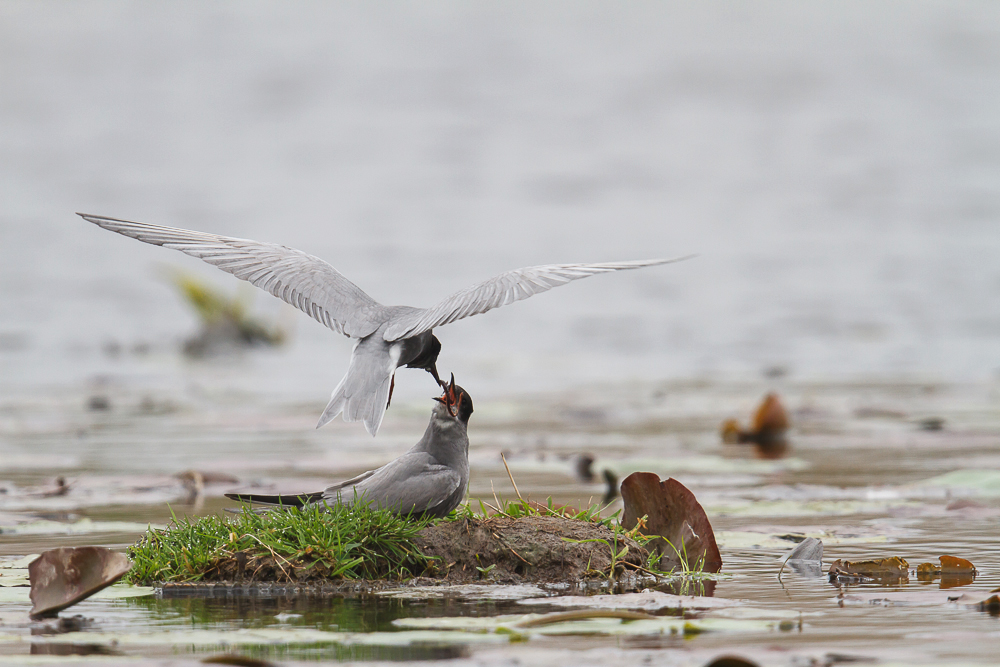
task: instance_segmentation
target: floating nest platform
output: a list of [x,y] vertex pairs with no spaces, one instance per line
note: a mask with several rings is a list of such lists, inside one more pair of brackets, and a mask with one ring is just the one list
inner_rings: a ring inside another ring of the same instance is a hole
[[[601,524],[558,516],[530,516],[518,518],[493,516],[486,518],[470,518],[441,522],[420,530],[413,541],[414,547],[431,560],[425,571],[408,573],[417,576],[420,583],[462,583],[511,584],[554,582],[569,583],[629,572],[639,572],[648,560],[648,551],[637,542]],[[163,596],[186,596],[227,597],[237,595],[281,596],[286,595],[364,595],[389,586],[398,587],[400,576],[390,576],[383,580],[347,580],[333,576],[325,564],[304,559],[291,561],[270,555],[240,553],[222,558],[195,584],[161,584]]]

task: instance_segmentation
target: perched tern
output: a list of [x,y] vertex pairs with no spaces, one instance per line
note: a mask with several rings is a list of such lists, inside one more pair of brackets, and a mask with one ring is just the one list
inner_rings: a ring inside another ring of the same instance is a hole
[[453,375],[437,405],[433,408],[428,426],[422,438],[407,452],[384,466],[331,486],[322,491],[288,495],[269,495],[250,493],[228,493],[227,497],[235,500],[273,506],[286,507],[325,503],[359,503],[382,509],[388,509],[398,514],[443,517],[460,504],[465,496],[469,479],[467,423],[473,411],[472,398],[459,386],[455,386]]
[[435,364],[442,345],[432,332],[433,328],[519,301],[571,281],[603,273],[677,262],[687,257],[602,263],[543,265],[512,270],[455,293],[430,308],[381,305],[325,261],[292,248],[268,243],[80,213],[80,217],[101,227],[144,242],[170,248],[201,259],[280,298],[335,331],[357,340],[346,375],[338,384],[317,425],[317,429],[343,413],[345,421],[363,421],[368,433],[376,435],[391,397],[395,371],[401,366],[426,369],[442,387]]

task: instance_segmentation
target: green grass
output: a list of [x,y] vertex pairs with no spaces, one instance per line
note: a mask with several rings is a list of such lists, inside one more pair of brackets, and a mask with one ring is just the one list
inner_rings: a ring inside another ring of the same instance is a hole
[[148,584],[154,582],[196,582],[218,570],[224,564],[233,564],[239,553],[246,556],[248,575],[255,558],[270,558],[285,580],[294,581],[311,568],[320,568],[325,578],[365,579],[406,578],[424,572],[429,562],[413,545],[414,536],[430,521],[399,518],[389,511],[338,505],[316,506],[257,514],[246,510],[230,517],[208,516],[195,521],[174,516],[171,527],[160,530],[151,529],[127,552],[134,565],[127,577],[133,584]]
[[480,510],[478,514],[473,510],[471,504],[462,505],[452,513],[449,518],[474,518],[481,519],[490,516],[498,516],[515,519],[532,516],[555,516],[575,520],[585,521],[613,529],[618,523],[619,511],[607,517],[601,517],[601,511],[606,508],[596,504],[581,510],[577,510],[553,505],[552,497],[548,497],[546,504],[535,503],[520,499],[510,500],[498,500],[495,506],[480,500],[478,502]]
[[[134,565],[126,578],[134,584],[220,580],[220,572],[232,573],[242,557],[247,580],[262,561],[278,581],[296,581],[313,576],[323,579],[405,579],[425,573],[433,559],[423,556],[414,544],[415,535],[433,520],[400,518],[386,510],[336,504],[329,507],[318,505],[257,514],[248,510],[228,516],[212,515],[195,520],[174,515],[172,525],[165,529],[151,529],[127,552]],[[441,522],[468,519],[481,520],[494,515],[514,519],[537,516],[556,516],[603,526],[614,532],[610,540],[583,540],[604,542],[611,552],[612,566],[605,576],[614,577],[617,566],[628,550],[619,538],[628,537],[645,546],[651,539],[635,529],[623,532],[616,513],[603,518],[598,504],[579,511],[554,507],[550,498],[545,505],[519,499],[496,502],[496,506],[478,500],[479,513],[469,504],[462,505]],[[663,577],[699,578],[703,564],[690,562],[682,544],[678,554],[683,566],[663,572],[654,549],[641,571]],[[480,568],[480,575],[488,577],[490,568]]]

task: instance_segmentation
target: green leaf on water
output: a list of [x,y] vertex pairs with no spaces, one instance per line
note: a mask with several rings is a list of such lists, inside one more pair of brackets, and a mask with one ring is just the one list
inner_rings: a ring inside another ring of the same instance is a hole
[[915,486],[940,486],[971,491],[981,496],[994,497],[1000,496],[1000,470],[980,469],[959,469],[916,483]]

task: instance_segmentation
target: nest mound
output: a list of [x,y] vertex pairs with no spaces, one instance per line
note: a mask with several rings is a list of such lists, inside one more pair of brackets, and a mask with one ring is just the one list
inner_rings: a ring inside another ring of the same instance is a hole
[[[488,581],[492,583],[553,582],[577,581],[592,576],[609,573],[612,562],[612,549],[621,556],[615,561],[619,573],[625,564],[644,567],[649,554],[639,543],[597,523],[555,516],[532,516],[517,518],[496,516],[485,519],[477,518],[441,522],[420,530],[413,541],[423,555],[432,559],[425,572],[410,571],[414,575],[457,583]],[[322,563],[296,560],[276,559],[270,555],[240,553],[217,560],[202,578],[202,582],[276,582],[318,584],[342,579]],[[395,579],[394,573],[387,572],[388,578]]]
[[612,548],[618,553],[627,550],[616,562],[619,569],[623,563],[644,567],[648,557],[647,551],[638,543],[600,524],[554,516],[532,516],[517,518],[496,516],[484,519],[467,519],[436,524],[420,531],[414,541],[423,554],[437,559],[425,575],[460,582],[488,579],[496,583],[547,582],[575,581],[597,573],[608,573],[612,563]]

